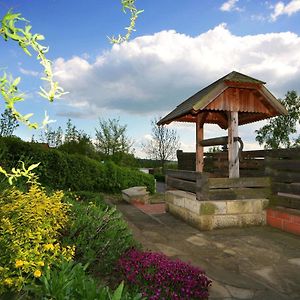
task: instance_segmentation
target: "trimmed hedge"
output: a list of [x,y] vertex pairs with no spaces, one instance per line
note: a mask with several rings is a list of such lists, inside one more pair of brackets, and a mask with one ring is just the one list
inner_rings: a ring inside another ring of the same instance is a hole
[[111,162],[102,163],[79,154],[68,154],[55,149],[45,147],[45,145],[25,142],[18,138],[14,137],[0,139],[1,166],[8,170],[19,165],[19,161],[23,161],[27,166],[34,163],[40,162],[40,166],[36,170],[40,183],[48,187],[55,189],[71,190],[75,191],[82,190],[100,192],[118,192],[129,187],[142,185],[147,186],[148,190],[153,194],[155,185],[153,176],[141,172],[137,170],[118,166]]

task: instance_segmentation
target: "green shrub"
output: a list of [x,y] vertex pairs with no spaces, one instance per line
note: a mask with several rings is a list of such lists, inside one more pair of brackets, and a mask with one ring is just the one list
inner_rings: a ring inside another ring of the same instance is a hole
[[20,290],[24,285],[35,277],[40,277],[45,267],[59,263],[64,259],[68,260],[71,259],[74,253],[74,248],[69,246],[62,247],[59,240],[59,231],[68,223],[68,217],[69,205],[62,202],[63,192],[54,192],[51,196],[47,196],[44,190],[37,185],[33,185],[28,192],[24,193],[14,188],[3,192],[0,196],[0,259],[1,263],[0,272],[0,294],[7,291],[16,290]]
[[120,299],[129,300],[137,300],[141,299],[141,295],[137,294],[129,294],[124,288],[124,283],[120,284],[117,289],[113,292],[107,287],[99,286],[95,280],[86,274],[86,266],[82,266],[81,264],[74,264],[72,261],[47,270],[43,276],[39,280],[39,282],[30,285],[26,287],[30,299],[34,298],[37,299],[51,299],[62,300],[69,299],[92,300],[122,300]]
[[147,186],[148,190],[152,193],[154,192],[154,177],[136,170],[118,166],[110,161],[103,163],[78,154],[69,154],[61,152],[55,149],[49,149],[44,145],[24,142],[16,138],[0,138],[1,144],[5,145],[0,153],[3,158],[1,165],[7,169],[17,167],[20,160],[24,161],[26,165],[40,162],[40,166],[36,170],[39,179],[42,184],[53,189],[61,189],[66,190],[70,189],[74,191],[81,190],[109,192],[120,192],[120,190],[134,186],[143,185]]
[[165,175],[161,174],[154,174],[155,179],[159,182],[165,182]]
[[126,250],[136,244],[131,233],[128,228],[127,225],[115,208],[112,208],[106,205],[98,198],[97,203],[81,201],[80,200],[79,196],[75,196],[75,199],[68,198],[65,200],[72,204],[72,218],[70,227],[64,238],[64,242],[67,244],[75,244],[76,249],[75,256],[76,260],[84,264],[89,263],[91,271],[103,274],[111,272],[115,263]]

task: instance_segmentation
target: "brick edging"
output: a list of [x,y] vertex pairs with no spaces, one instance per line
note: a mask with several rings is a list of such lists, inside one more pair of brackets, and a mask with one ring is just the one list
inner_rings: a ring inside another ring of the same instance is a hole
[[300,212],[294,210],[281,208],[267,208],[266,213],[267,211],[267,224],[273,227],[277,228],[281,230],[295,234],[300,235]]

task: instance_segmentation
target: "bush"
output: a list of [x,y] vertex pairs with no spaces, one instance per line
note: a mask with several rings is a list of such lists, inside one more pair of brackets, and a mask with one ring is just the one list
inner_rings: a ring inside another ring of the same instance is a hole
[[48,148],[44,145],[24,142],[19,139],[10,137],[0,139],[1,143],[5,145],[0,155],[4,158],[0,164],[8,170],[14,167],[17,167],[20,160],[24,161],[26,165],[41,162],[40,166],[36,170],[37,174],[41,183],[53,189],[61,189],[66,190],[70,189],[74,191],[81,190],[108,192],[120,192],[120,190],[134,186],[145,185],[152,194],[154,191],[154,180],[153,176],[140,172],[140,171],[118,166],[111,162],[103,163],[78,154],[69,154],[61,152],[57,150]]
[[118,273],[121,277],[128,285],[141,291],[143,296],[153,300],[158,299],[208,299],[208,287],[210,286],[211,282],[205,275],[203,271],[179,260],[173,261],[161,253],[143,252],[133,249],[131,249],[122,256],[118,263],[117,267]]
[[161,174],[157,173],[159,174],[154,174],[155,179],[159,182],[165,182],[165,175]]
[[0,196],[0,259],[1,263],[0,272],[0,294],[10,290],[20,290],[24,284],[35,278],[41,276],[45,267],[71,259],[74,253],[74,248],[69,246],[63,248],[58,240],[60,231],[68,222],[67,214],[69,210],[69,205],[62,202],[63,192],[54,192],[51,196],[47,196],[44,190],[37,185],[33,185],[28,192],[24,193],[14,188],[3,192]]
[[110,299],[115,300],[131,300],[137,300],[141,299],[141,296],[137,294],[134,295],[127,292],[124,288],[124,284],[122,282],[117,289],[113,292],[107,287],[99,286],[94,279],[86,274],[85,270],[86,268],[80,264],[76,264],[73,262],[66,263],[66,262],[61,265],[46,270],[45,274],[39,280],[38,284],[32,284],[26,287],[29,292],[30,299],[63,299],[100,300],[106,300]]
[[113,267],[122,254],[129,248],[136,244],[131,233],[128,228],[127,225],[115,208],[111,208],[104,203],[99,197],[98,195],[96,203],[88,202],[82,202],[78,196],[74,196],[76,200],[66,199],[70,203],[72,204],[72,218],[71,225],[63,241],[68,244],[76,244],[76,250],[75,259],[84,264],[89,263],[91,271],[103,274],[110,273]]

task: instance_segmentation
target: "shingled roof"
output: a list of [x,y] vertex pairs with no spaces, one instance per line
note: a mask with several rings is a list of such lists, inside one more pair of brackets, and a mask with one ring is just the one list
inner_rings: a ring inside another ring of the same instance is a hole
[[265,82],[237,72],[233,71],[198,92],[180,104],[171,112],[158,122],[158,125],[170,124],[172,121],[189,122],[196,122],[196,116],[200,113],[205,114],[205,123],[213,123],[218,124],[222,129],[227,129],[227,111],[239,111],[239,125],[246,124],[282,114],[287,114],[286,110],[264,85]]

